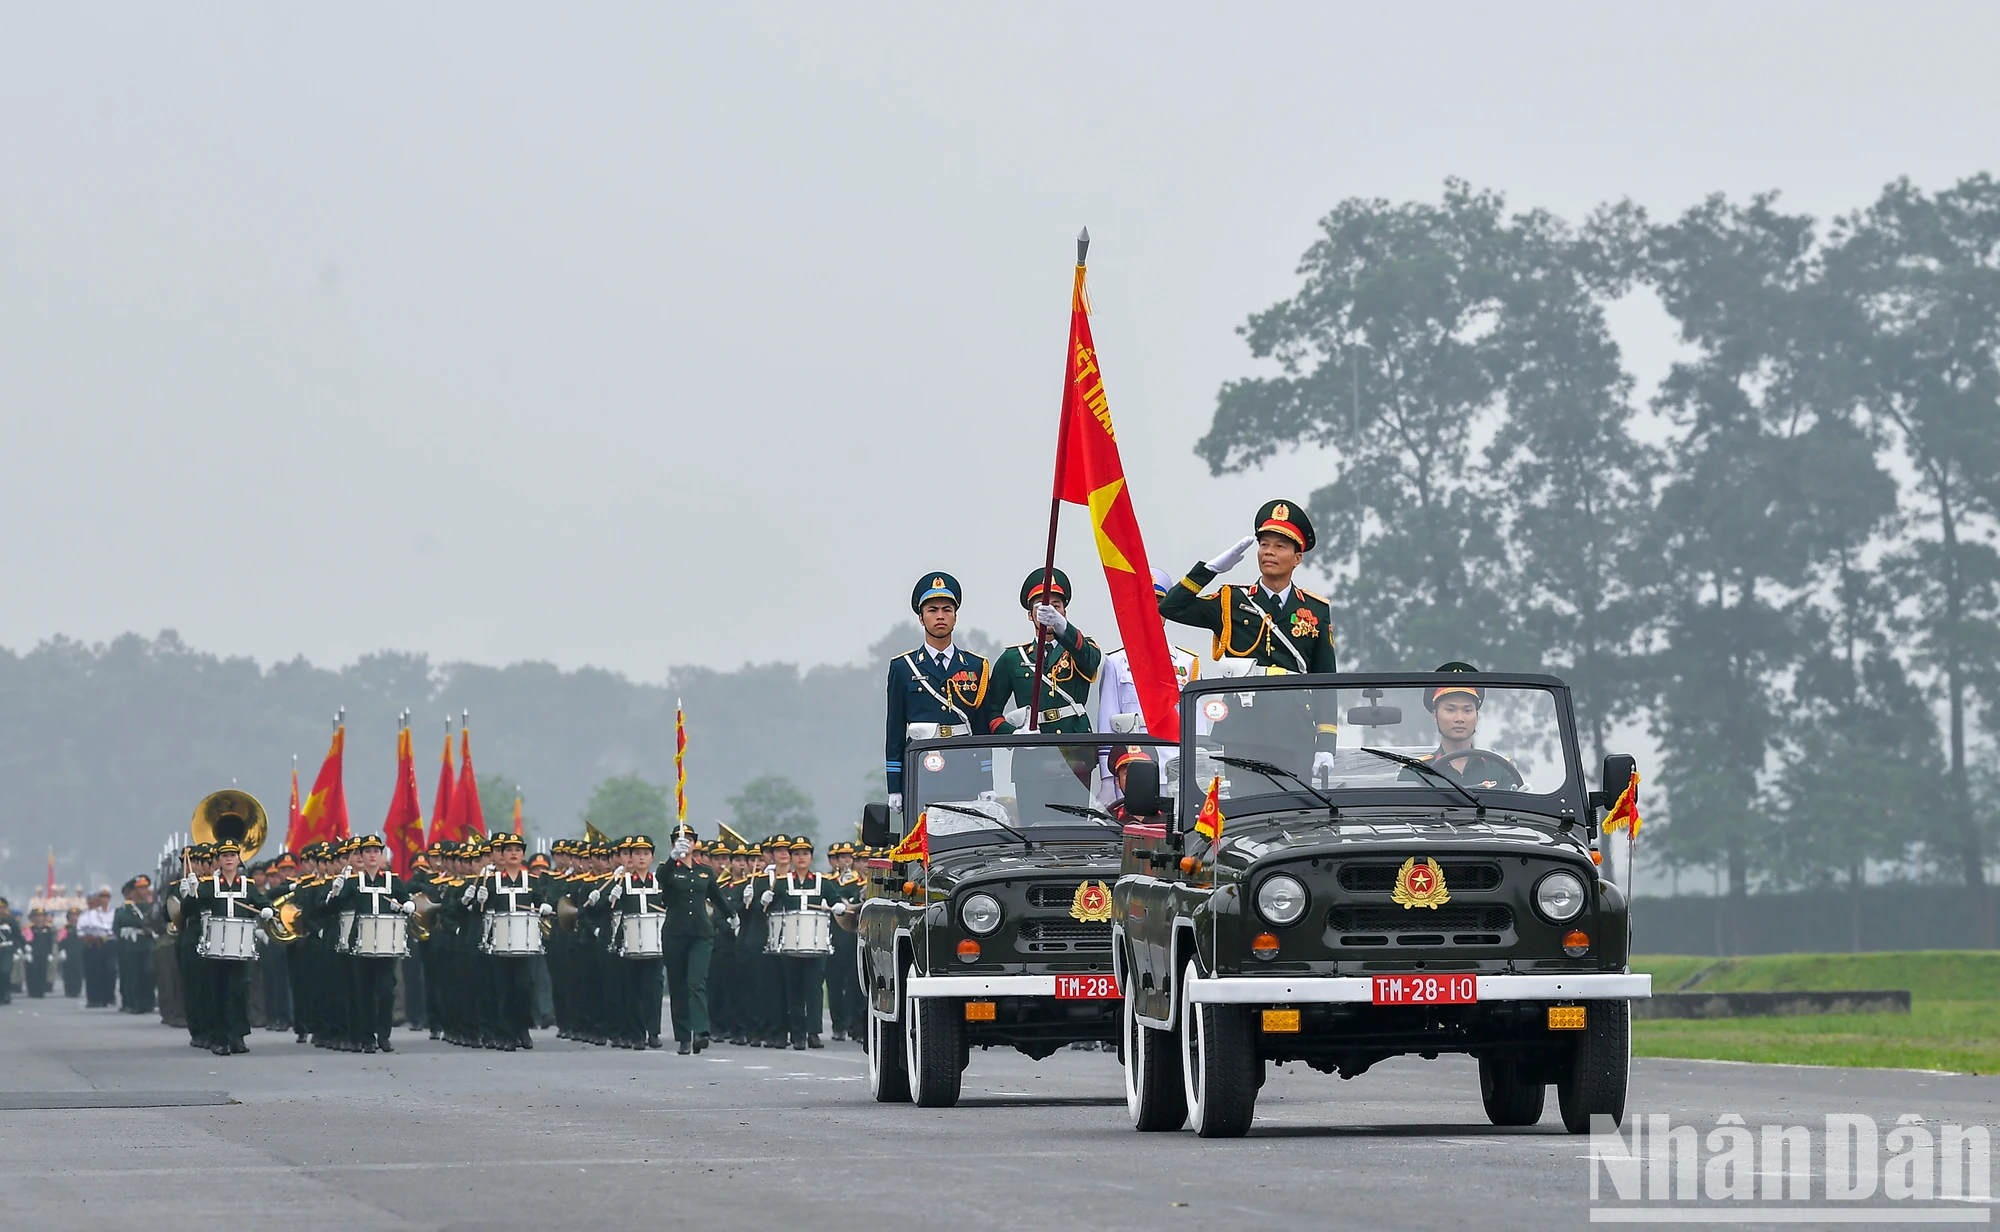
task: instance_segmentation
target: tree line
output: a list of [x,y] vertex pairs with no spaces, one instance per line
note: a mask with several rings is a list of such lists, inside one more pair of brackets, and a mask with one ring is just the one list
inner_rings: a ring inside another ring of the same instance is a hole
[[[1870,204],[1825,223],[1784,209],[1776,195],[1714,196],[1670,219],[1618,201],[1573,222],[1452,180],[1437,201],[1345,200],[1321,220],[1292,296],[1250,317],[1241,332],[1265,373],[1225,383],[1197,452],[1216,474],[1255,468],[1284,448],[1325,447],[1334,471],[1308,502],[1334,564],[1344,666],[1425,669],[1447,660],[1559,672],[1574,686],[1588,751],[1602,756],[1614,730],[1638,724],[1661,752],[1642,851],[1676,866],[1721,867],[1733,896],[1761,887],[1860,884],[1870,861],[1916,858],[1927,876],[1961,884],[1990,945],[1994,921],[1985,872],[2000,792],[1994,761],[2000,681],[2000,184],[1982,173],[1932,193],[1898,180]],[[1683,351],[1654,396],[1642,401],[1606,317],[1613,305],[1649,291],[1671,316]]]

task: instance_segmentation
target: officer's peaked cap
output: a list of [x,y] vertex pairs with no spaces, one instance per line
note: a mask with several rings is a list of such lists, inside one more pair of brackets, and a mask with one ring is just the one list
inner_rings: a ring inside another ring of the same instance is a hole
[[962,588],[958,580],[948,573],[934,572],[922,576],[913,588],[911,605],[913,612],[920,613],[926,601],[940,597],[950,599],[955,606],[962,605]]
[[1260,508],[1256,517],[1254,533],[1275,532],[1292,539],[1306,552],[1316,547],[1316,533],[1303,505],[1294,501],[1280,499],[1268,502]]
[[1060,599],[1067,603],[1074,596],[1069,579],[1061,569],[1055,569],[1049,575],[1049,585],[1045,595],[1043,584],[1045,572],[1041,569],[1035,569],[1024,581],[1020,590],[1020,604],[1026,610],[1039,598],[1045,603],[1053,599]]

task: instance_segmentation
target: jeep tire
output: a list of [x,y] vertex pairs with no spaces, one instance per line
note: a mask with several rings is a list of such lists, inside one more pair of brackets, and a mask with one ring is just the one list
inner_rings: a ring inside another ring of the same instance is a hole
[[[908,1074],[903,1053],[903,1035],[900,1023],[882,1018],[874,1009],[871,999],[865,1010],[868,1016],[866,1041],[870,1092],[877,1103],[901,1103],[910,1101]],[[909,1015],[913,1003],[905,1000],[901,1003],[902,1015]],[[864,996],[868,987],[864,983]]]
[[1568,1067],[1560,1073],[1557,1084],[1558,1101],[1564,1126],[1573,1134],[1589,1133],[1592,1115],[1608,1115],[1613,1126],[1622,1124],[1628,1088],[1631,1053],[1631,1021],[1629,1001],[1588,1001],[1585,1029],[1577,1035]]
[[1189,1118],[1198,1135],[1205,1138],[1244,1136],[1252,1123],[1259,1082],[1257,1071],[1264,1062],[1257,1056],[1247,1007],[1232,1005],[1198,1004],[1189,1000],[1197,980],[1196,964],[1190,959],[1184,970],[1180,987],[1180,1035],[1184,1090]]
[[909,1097],[920,1107],[952,1107],[959,1099],[964,1048],[963,1002],[955,998],[907,999],[904,1017],[903,1049],[907,1064]]
[[1530,1126],[1538,1123],[1543,1114],[1546,1098],[1547,1084],[1541,1080],[1541,1074],[1520,1058],[1490,1055],[1479,1058],[1478,1067],[1481,1098],[1489,1121],[1495,1126]]
[[1187,1119],[1187,1105],[1176,1039],[1172,1031],[1149,1028],[1139,1021],[1136,1012],[1136,988],[1129,981],[1123,1003],[1122,1065],[1128,1109],[1135,1129],[1144,1132],[1181,1130]]

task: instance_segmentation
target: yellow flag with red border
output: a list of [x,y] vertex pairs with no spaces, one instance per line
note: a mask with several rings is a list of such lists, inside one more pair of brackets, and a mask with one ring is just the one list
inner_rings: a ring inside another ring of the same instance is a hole
[[1637,790],[1641,777],[1635,772],[1630,781],[1603,821],[1601,830],[1605,834],[1610,834],[1622,828],[1626,830],[1628,841],[1635,840],[1641,825],[1641,819],[1637,801]]
[[920,814],[916,826],[890,852],[888,858],[892,861],[928,860],[927,813]]

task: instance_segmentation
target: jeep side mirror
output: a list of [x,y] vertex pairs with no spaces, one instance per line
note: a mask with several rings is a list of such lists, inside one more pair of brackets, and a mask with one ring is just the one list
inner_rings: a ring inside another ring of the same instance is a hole
[[1632,755],[1614,754],[1604,758],[1601,774],[1601,790],[1592,794],[1591,803],[1595,807],[1609,808],[1614,805],[1630,784],[1636,773],[1636,760]]
[[1134,760],[1127,765],[1124,792],[1124,809],[1128,816],[1140,818],[1152,818],[1158,816],[1161,810],[1160,776],[1158,764],[1150,761]]
[[862,811],[861,828],[861,844],[872,849],[893,846],[893,838],[890,826],[890,809],[886,802],[865,803]]

